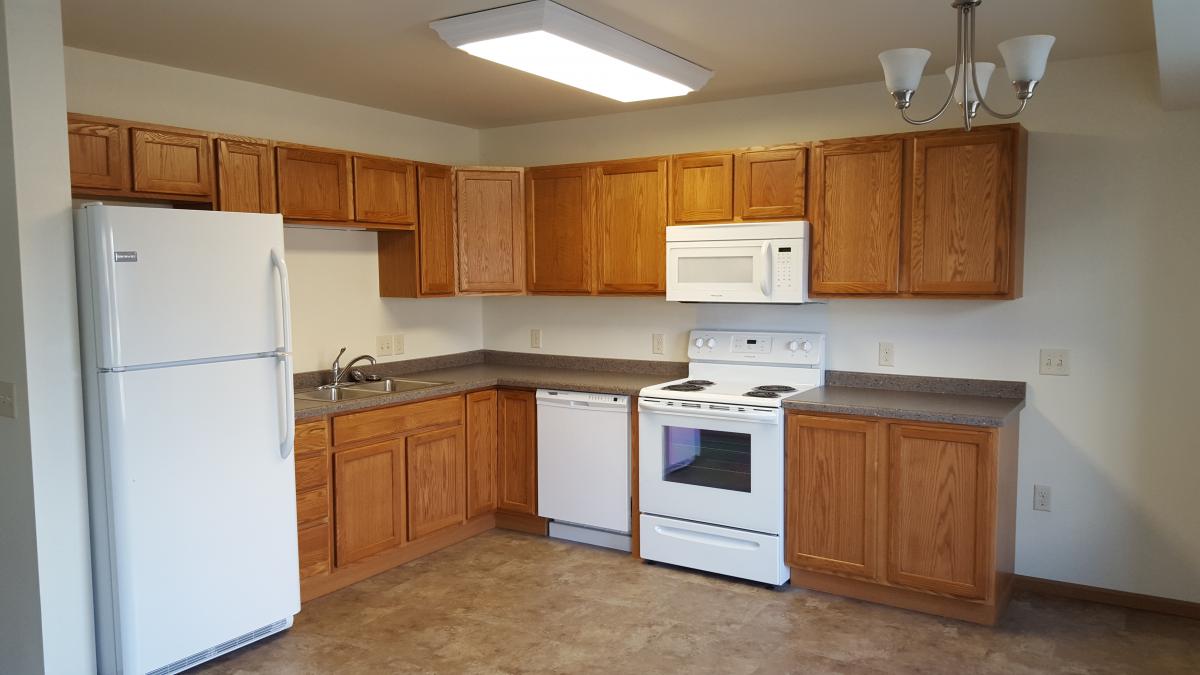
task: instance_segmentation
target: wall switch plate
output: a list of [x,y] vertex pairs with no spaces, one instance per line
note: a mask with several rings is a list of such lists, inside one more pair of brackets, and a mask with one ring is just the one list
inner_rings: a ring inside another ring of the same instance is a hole
[[392,335],[382,335],[376,337],[376,356],[391,356],[394,352],[394,343]]
[[1039,373],[1043,375],[1066,376],[1070,374],[1070,369],[1069,350],[1065,349],[1041,349],[1039,355]]
[[530,329],[530,347],[536,349],[542,349],[542,330],[539,328]]
[[878,364],[881,366],[894,367],[895,363],[895,356],[894,345],[889,342],[880,342],[878,345]]
[[405,350],[405,339],[404,334],[396,334],[392,336],[393,340],[393,355],[399,355],[404,354]]
[[1051,511],[1050,505],[1051,501],[1051,487],[1042,485],[1034,485],[1034,501],[1033,506],[1034,510],[1043,511],[1047,512]]
[[0,382],[0,417],[16,419],[16,412],[15,387],[13,383],[7,382]]
[[659,355],[664,354],[664,334],[658,333],[652,333],[652,353]]

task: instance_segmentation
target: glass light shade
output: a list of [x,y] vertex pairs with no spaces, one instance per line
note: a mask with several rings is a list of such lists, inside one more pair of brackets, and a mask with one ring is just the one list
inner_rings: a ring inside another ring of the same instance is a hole
[[1049,35],[1029,35],[1013,38],[999,43],[998,48],[1003,58],[1010,80],[1015,81],[1040,81],[1044,76],[1049,53],[1056,37]]
[[[995,69],[995,64],[987,62],[975,62],[975,71],[979,86],[978,97],[977,97],[970,69],[964,68],[961,77],[965,78],[967,99],[970,102],[974,102],[986,95],[989,80]],[[954,96],[956,103],[963,105],[963,83],[961,79],[954,87]],[[945,72],[948,79],[953,83],[955,67],[951,65]]]
[[890,50],[880,53],[878,57],[883,67],[886,86],[889,92],[904,90],[910,90],[915,91],[918,87],[926,64],[931,55],[930,51],[918,48],[902,48]]

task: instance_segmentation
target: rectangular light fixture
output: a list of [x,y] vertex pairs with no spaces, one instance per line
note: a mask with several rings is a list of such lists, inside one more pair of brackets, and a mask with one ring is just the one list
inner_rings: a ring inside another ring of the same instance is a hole
[[629,102],[685,95],[704,86],[714,73],[691,62],[549,0],[534,0],[435,21],[429,25],[450,45],[479,57],[620,101]]

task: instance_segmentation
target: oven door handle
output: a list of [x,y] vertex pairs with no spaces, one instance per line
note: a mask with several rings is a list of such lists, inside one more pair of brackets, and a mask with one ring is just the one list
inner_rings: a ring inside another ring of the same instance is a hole
[[683,409],[663,403],[641,400],[639,404],[639,411],[661,415],[705,419],[724,419],[740,421],[751,423],[777,425],[780,417],[775,411],[760,411],[756,410],[734,411],[707,409]]

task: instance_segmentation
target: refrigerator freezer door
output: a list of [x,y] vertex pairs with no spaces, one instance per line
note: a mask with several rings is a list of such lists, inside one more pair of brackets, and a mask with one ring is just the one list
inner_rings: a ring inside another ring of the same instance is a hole
[[94,205],[87,205],[79,222],[79,236],[85,237],[87,264],[81,266],[81,274],[90,273],[90,282],[80,286],[90,288],[97,367],[103,369],[208,359],[273,351],[283,346],[280,285],[271,251],[283,252],[282,218],[277,214],[253,214]]
[[117,616],[122,671],[146,673],[294,615],[300,610],[293,457],[279,452],[281,397],[291,394],[279,385],[280,362],[275,357],[99,374],[103,411],[103,442],[109,480],[93,476],[92,489],[106,489],[109,507],[110,549],[95,551],[113,561],[112,588],[97,587],[97,618]]

